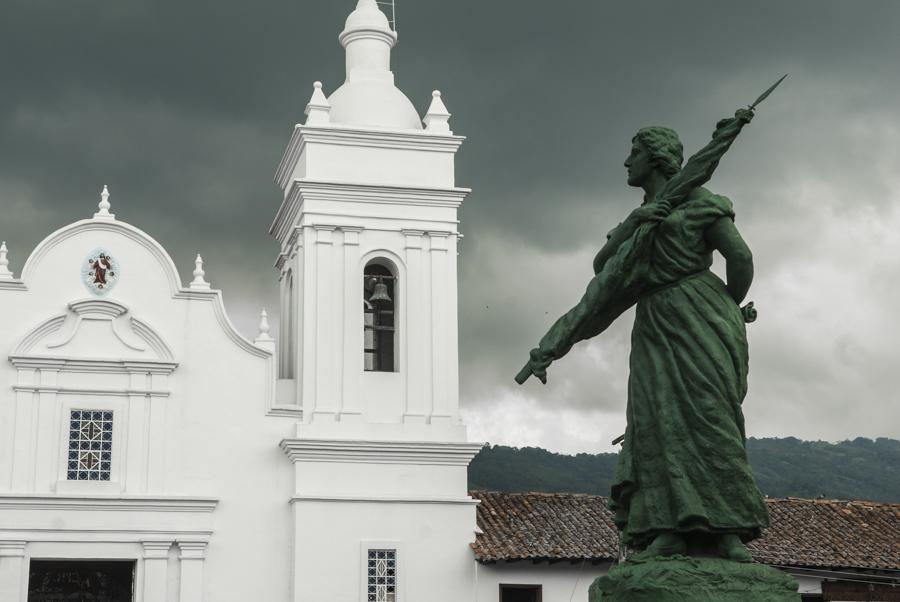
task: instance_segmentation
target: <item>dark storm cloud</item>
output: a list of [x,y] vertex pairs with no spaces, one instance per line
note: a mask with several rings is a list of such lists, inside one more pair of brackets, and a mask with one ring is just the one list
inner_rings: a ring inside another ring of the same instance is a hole
[[[751,328],[753,382],[746,409],[753,433],[832,437],[885,434],[900,420],[890,374],[900,357],[890,342],[899,335],[891,304],[898,298],[900,147],[899,4],[891,0],[867,3],[771,0],[749,3],[713,1],[550,2],[398,0],[399,45],[394,64],[398,83],[422,113],[434,88],[442,89],[454,131],[469,137],[458,157],[458,183],[475,189],[461,211],[461,382],[465,406],[478,434],[499,442],[496,420],[513,441],[539,443],[570,450],[618,429],[625,397],[629,320],[552,366],[551,385],[514,388],[510,380],[550,322],[578,299],[590,274],[590,259],[612,227],[640,200],[625,184],[622,163],[635,129],[650,124],[670,125],[681,133],[688,154],[704,144],[716,120],[748,102],[785,71],[792,73],[725,158],[710,186],[735,200],[739,225],[755,252],[758,277],[751,296],[760,302],[763,318]],[[7,0],[0,23],[0,236],[8,240],[16,272],[39,239],[60,225],[92,214],[101,184],[110,184],[114,212],[160,239],[187,278],[195,252],[203,252],[210,281],[226,291],[226,302],[239,327],[252,336],[258,307],[275,303],[274,242],[265,235],[281,197],[270,178],[316,79],[331,93],[343,80],[343,53],[336,40],[354,0],[222,2]],[[841,408],[850,395],[863,400],[848,423]]]

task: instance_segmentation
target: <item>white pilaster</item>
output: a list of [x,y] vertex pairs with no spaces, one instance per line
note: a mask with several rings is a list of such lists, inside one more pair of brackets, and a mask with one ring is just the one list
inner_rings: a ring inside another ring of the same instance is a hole
[[[150,398],[144,395],[132,393],[129,397],[126,428],[127,432],[126,443],[127,447],[124,451],[125,472],[124,485],[124,490],[130,494],[146,492],[148,479],[147,463],[148,453],[147,448],[148,442],[149,408]],[[141,382],[146,380],[146,375],[131,374],[131,386],[133,390],[144,388]],[[116,462],[116,453],[114,449],[113,461]]]
[[207,543],[201,541],[191,542],[182,541],[178,542],[180,552],[180,602],[204,602],[204,577],[203,573]]
[[426,383],[426,373],[428,369],[427,358],[421,351],[430,347],[427,298],[431,296],[426,294],[426,284],[423,280],[423,230],[403,230],[405,245],[408,278],[407,287],[407,301],[405,309],[408,338],[408,349],[413,350],[407,357],[407,396],[403,420],[407,422],[424,423],[428,412],[426,405],[431,396]]
[[[29,390],[16,390],[15,395],[15,421],[13,429],[13,454],[11,472],[11,490],[20,492],[33,490],[31,480],[34,470],[34,457],[35,445],[34,436],[37,430],[37,406],[35,402],[36,394]],[[18,386],[28,386],[34,384],[37,374],[37,370],[20,369],[18,375]]]
[[[38,424],[35,460],[35,488],[39,491],[49,491],[57,479],[56,463],[58,458],[61,430],[59,425],[60,412],[55,389],[38,392]],[[40,378],[42,387],[54,387],[58,384],[59,372],[55,370],[41,369]]]
[[149,408],[147,456],[147,486],[149,492],[161,492],[164,486],[165,466],[165,455],[167,450],[166,441],[165,424],[168,401],[166,397],[151,398],[147,397]]
[[328,225],[316,225],[316,269],[317,275],[315,288],[318,308],[316,334],[317,374],[316,379],[314,421],[323,420],[332,422],[336,419],[338,411],[340,354],[339,347],[341,329],[338,320],[342,313],[339,309],[340,280],[335,259],[337,254],[335,247],[335,227]]
[[360,259],[359,239],[362,229],[343,225],[343,285],[344,297],[341,321],[343,325],[342,388],[341,403],[341,421],[358,420],[362,414],[359,385],[363,367],[362,351],[363,347],[362,333],[363,327],[361,310],[363,297],[362,278],[359,267]]
[[447,298],[449,294],[447,265],[448,261],[447,241],[449,232],[429,232],[431,269],[431,297],[433,338],[432,343],[433,391],[433,404],[431,409],[430,422],[445,421],[448,416],[448,383],[447,363],[451,353],[457,353],[456,349],[449,349],[450,338],[448,332],[450,319]]
[[22,541],[1,540],[0,545],[0,592],[3,596],[3,601],[16,602],[26,602],[27,586],[28,569],[25,557],[25,550],[27,543]]
[[168,577],[167,573],[168,561],[168,553],[173,543],[172,541],[143,541],[143,602],[167,602]]

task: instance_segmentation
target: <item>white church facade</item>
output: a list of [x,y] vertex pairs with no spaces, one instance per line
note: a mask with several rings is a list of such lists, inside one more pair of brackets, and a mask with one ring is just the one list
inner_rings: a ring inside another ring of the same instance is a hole
[[389,55],[398,38],[374,0],[359,0],[339,38],[346,53],[347,81],[328,97],[316,81],[303,124],[295,127],[274,179],[284,195],[270,232],[281,244],[276,266],[281,298],[279,333],[271,337],[265,315],[256,340],[246,340],[228,320],[221,293],[206,281],[200,256],[186,286],[166,251],[149,235],[115,216],[106,187],[94,216],[54,231],[33,250],[17,277],[10,269],[5,246],[0,254],[0,336],[0,436],[0,600],[40,602],[79,588],[102,588],[107,599],[144,602],[309,601],[445,601],[474,599],[476,502],[467,492],[467,465],[482,445],[468,441],[459,416],[457,338],[457,212],[468,192],[454,181],[454,156],[464,139],[451,133],[447,109],[436,91],[424,119],[394,84]]

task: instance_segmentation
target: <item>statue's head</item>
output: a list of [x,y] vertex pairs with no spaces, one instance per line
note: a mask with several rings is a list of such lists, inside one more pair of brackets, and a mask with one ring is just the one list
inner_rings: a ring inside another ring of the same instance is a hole
[[639,187],[649,179],[654,171],[658,172],[667,180],[680,171],[683,160],[683,146],[675,130],[659,126],[653,126],[640,129],[632,140],[632,150],[624,165],[628,170],[628,185]]

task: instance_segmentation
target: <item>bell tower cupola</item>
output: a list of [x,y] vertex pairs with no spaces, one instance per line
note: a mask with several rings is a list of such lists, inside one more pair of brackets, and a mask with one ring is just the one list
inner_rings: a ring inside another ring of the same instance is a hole
[[465,138],[453,134],[449,125],[450,114],[437,90],[427,101],[424,121],[409,99],[395,85],[389,60],[399,38],[375,0],[359,0],[338,38],[346,53],[346,81],[328,96],[326,83],[315,82],[306,110],[306,122],[296,125],[274,179],[285,195],[270,232],[282,245],[276,264],[281,280],[281,313],[278,337],[280,364],[279,396],[282,406],[295,406],[302,415],[302,429],[317,436],[465,440],[458,406],[457,277],[458,209],[469,191],[455,185],[454,156]]

